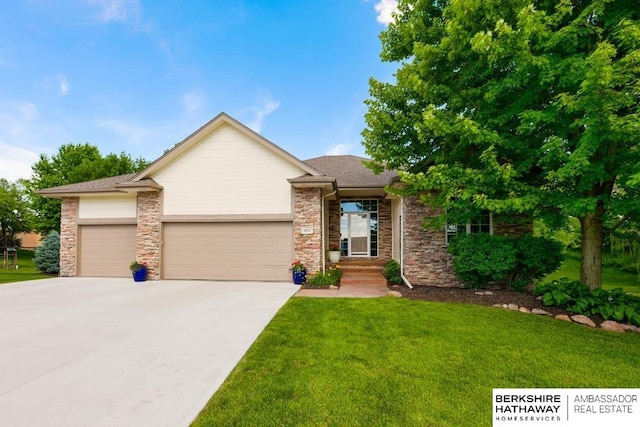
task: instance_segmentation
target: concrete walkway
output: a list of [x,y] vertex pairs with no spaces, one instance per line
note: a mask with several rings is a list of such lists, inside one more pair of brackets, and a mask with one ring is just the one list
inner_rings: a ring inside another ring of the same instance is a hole
[[299,287],[289,283],[170,281],[136,283],[129,279],[59,278],[0,285],[0,426],[187,426],[200,411],[274,315]]
[[301,289],[295,295],[301,297],[336,298],[374,298],[387,296],[389,291],[386,278],[382,274],[382,266],[376,265],[343,264],[342,269],[343,273],[340,282],[340,287],[337,289]]
[[299,297],[334,298],[374,298],[387,296],[389,291],[390,291],[387,286],[348,285],[342,285],[337,289],[300,289],[294,296]]

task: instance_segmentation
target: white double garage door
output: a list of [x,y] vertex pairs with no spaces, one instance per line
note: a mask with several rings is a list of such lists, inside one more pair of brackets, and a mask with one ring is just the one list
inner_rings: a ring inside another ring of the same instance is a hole
[[[163,279],[243,280],[276,281],[287,281],[291,279],[289,270],[293,253],[293,231],[291,222],[234,222],[230,223],[163,223],[162,238],[161,275]],[[136,257],[136,225],[81,225],[79,229],[78,275],[88,277],[130,277],[128,266]]]

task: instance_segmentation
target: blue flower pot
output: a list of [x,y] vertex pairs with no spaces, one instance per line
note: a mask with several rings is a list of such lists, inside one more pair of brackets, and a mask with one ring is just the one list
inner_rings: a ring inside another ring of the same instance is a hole
[[147,268],[140,268],[137,270],[132,272],[134,281],[137,282],[142,282],[147,280],[147,276],[148,270]]
[[304,270],[302,271],[293,271],[293,280],[294,284],[298,284],[299,285],[304,283],[306,279],[306,271]]

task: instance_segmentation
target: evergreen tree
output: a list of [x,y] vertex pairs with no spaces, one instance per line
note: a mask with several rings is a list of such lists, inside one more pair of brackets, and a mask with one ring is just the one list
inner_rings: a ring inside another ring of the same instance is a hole
[[58,274],[60,269],[60,234],[56,231],[51,231],[46,237],[42,245],[37,248],[34,259],[36,267],[42,272],[50,274]]

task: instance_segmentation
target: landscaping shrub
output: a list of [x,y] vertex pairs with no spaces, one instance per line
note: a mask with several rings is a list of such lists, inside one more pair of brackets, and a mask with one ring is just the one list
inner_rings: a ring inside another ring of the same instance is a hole
[[341,269],[338,265],[332,265],[327,271],[327,272],[335,282],[334,285],[340,284],[339,283],[343,273]]
[[390,259],[386,264],[383,270],[383,275],[390,283],[395,284],[402,284],[401,269],[400,263],[394,259]]
[[599,315],[606,320],[630,323],[640,327],[640,298],[626,293],[620,287],[609,291],[600,288],[590,291],[588,286],[582,284],[578,281],[574,281],[564,278],[559,280],[555,280],[536,287],[535,293],[542,296],[542,301],[544,305],[563,308],[572,313],[587,315]]
[[42,245],[36,249],[34,260],[37,269],[45,273],[52,274],[59,274],[60,256],[60,237],[57,231],[51,231],[46,237]]
[[516,290],[520,290],[532,282],[533,279],[540,279],[557,270],[561,265],[564,258],[563,253],[563,244],[553,239],[528,235],[511,239],[511,243],[513,244],[516,252],[516,265],[511,271],[507,280],[507,284],[512,288]]
[[547,238],[528,235],[513,238],[502,236],[496,236],[482,233],[457,236],[451,241],[449,251],[454,257],[454,273],[470,287],[474,289],[480,289],[491,281],[504,280],[508,286],[519,291],[535,279],[544,277],[559,268],[563,260],[563,244]]
[[314,287],[320,287],[335,286],[339,284],[342,274],[342,270],[337,266],[332,266],[325,272],[319,272],[307,279],[307,286]]
[[516,250],[506,237],[496,236],[483,233],[456,236],[450,243],[449,251],[454,257],[454,271],[457,277],[461,279],[472,289],[480,289],[491,281],[497,281],[503,279],[507,273],[516,266]]

